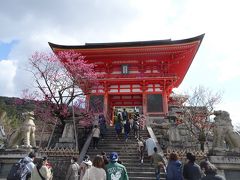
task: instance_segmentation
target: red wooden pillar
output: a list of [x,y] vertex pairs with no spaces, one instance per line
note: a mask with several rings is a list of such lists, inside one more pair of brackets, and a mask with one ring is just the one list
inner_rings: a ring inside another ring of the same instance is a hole
[[162,95],[163,99],[163,110],[165,116],[168,112],[168,105],[167,94],[164,90]]
[[147,100],[146,87],[145,82],[143,82],[142,87],[142,93],[143,91],[142,95],[142,99],[143,113],[145,116],[147,113]]
[[145,93],[142,94],[143,104],[142,102],[143,108],[143,114],[146,115],[147,113],[147,94]]
[[108,91],[107,84],[105,81],[104,86],[104,102],[103,113],[105,118],[106,118],[107,122],[109,122],[110,118],[109,120],[108,112],[108,107],[109,109],[108,105],[109,107],[108,98]]
[[104,105],[103,110],[104,116],[109,123],[108,110],[108,93],[105,92],[104,97]]

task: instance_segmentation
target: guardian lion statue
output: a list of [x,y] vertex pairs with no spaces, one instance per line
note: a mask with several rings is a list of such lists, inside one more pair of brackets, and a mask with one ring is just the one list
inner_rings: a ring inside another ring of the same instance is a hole
[[215,122],[215,126],[213,130],[214,131],[213,142],[213,149],[216,150],[220,150],[229,148],[229,150],[235,151],[239,151],[240,149],[240,136],[235,132],[234,132],[229,113],[227,111],[223,111],[219,110],[220,111],[214,111],[215,119],[214,117]]
[[16,148],[20,147],[25,148],[29,148],[36,147],[35,132],[36,126],[35,128],[34,117],[34,112],[27,112],[22,114],[24,118],[24,121],[21,127],[11,135],[8,143],[8,147],[11,148]]

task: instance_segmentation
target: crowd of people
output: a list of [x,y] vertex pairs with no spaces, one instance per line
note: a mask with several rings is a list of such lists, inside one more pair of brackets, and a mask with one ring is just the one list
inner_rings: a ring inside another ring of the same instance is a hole
[[[122,112],[118,112],[117,117],[114,121],[114,124],[117,138],[119,139],[120,134],[124,133],[125,142],[128,140],[130,131],[132,131],[137,141],[137,150],[139,154],[139,160],[141,164],[143,164],[144,158],[144,151],[146,151],[151,163],[155,170],[156,180],[160,180],[160,176],[161,174],[165,175],[166,180],[224,180],[225,178],[217,174],[217,168],[208,161],[203,161],[199,165],[195,162],[196,158],[191,152],[187,153],[186,157],[188,161],[185,165],[179,159],[177,153],[171,153],[168,158],[168,163],[165,162],[162,155],[158,151],[157,146],[155,141],[149,134],[147,139],[145,141],[139,134],[139,130],[144,128],[144,122],[141,122],[139,114],[135,113],[133,118],[124,108]],[[128,176],[126,168],[120,160],[118,155],[116,152],[112,152],[109,156],[104,151],[100,155],[96,155],[91,162],[89,155],[85,155],[82,162],[78,165],[78,157],[71,157],[71,163],[68,169],[65,180],[128,180]],[[48,162],[48,158],[45,157],[38,159],[37,163],[34,163],[35,155],[32,151],[28,156],[20,160],[11,170],[7,179],[9,180],[16,179],[16,171],[21,172],[20,175],[21,180],[50,180],[53,178],[52,167]],[[98,142],[101,137],[103,140],[107,132],[106,121],[103,115],[99,115],[97,122],[92,130],[93,148],[98,149]]]
[[[203,161],[199,165],[195,162],[196,158],[192,153],[187,153],[186,156],[188,162],[184,164],[178,159],[178,155],[175,153],[170,153],[167,164],[165,164],[162,156],[158,151],[157,147],[154,147],[152,152],[149,154],[150,161],[155,170],[156,180],[160,180],[160,176],[161,174],[165,175],[166,180],[226,180],[223,176],[217,174],[217,168],[211,163],[207,160]],[[108,156],[104,151],[100,155],[96,155],[91,162],[89,155],[85,155],[82,162],[78,165],[78,157],[71,157],[71,163],[69,167],[66,175],[65,180],[128,180],[128,174],[126,168],[120,160],[117,152],[113,152]],[[34,163],[35,155],[32,151],[28,156],[20,160],[19,163],[25,163],[26,167],[22,169],[21,173],[21,180],[52,180],[53,176],[52,170],[52,166],[48,162],[47,157],[40,158],[36,163]],[[147,141],[144,144],[140,143],[139,148],[140,156],[143,160],[143,151]],[[7,179],[9,180],[13,179],[17,179],[17,177],[10,177],[11,173],[15,175],[16,174],[16,169],[13,169],[15,172],[11,172]]]
[[34,152],[30,152],[26,157],[20,160],[12,166],[12,167],[8,175],[7,180],[52,180],[53,176],[52,170],[52,166],[49,164],[48,160],[49,159],[45,156],[36,160],[36,156]]
[[[150,160],[152,166],[154,167],[155,171],[156,180],[160,180],[160,176],[161,174],[165,175],[166,180],[224,180],[226,179],[222,176],[217,174],[217,168],[211,163],[207,160],[202,161],[199,166],[196,162],[195,163],[196,158],[193,154],[189,152],[186,154],[186,158],[188,162],[184,164],[180,161],[178,156],[177,153],[171,153],[168,158],[168,162],[166,164],[164,161],[163,156],[159,153],[154,141],[150,136],[146,141],[140,141],[139,145],[140,157],[142,163],[144,155],[143,150],[146,149],[148,157]],[[145,142],[143,146],[141,142]]]
[[[160,180],[161,174],[165,175],[166,180],[225,180],[224,177],[217,174],[217,168],[213,164],[206,160],[201,162],[199,166],[195,161],[195,156],[191,153],[187,153],[185,157],[189,160],[185,165],[178,159],[178,155],[175,153],[170,153],[168,161],[166,165],[162,156],[158,151],[157,147],[154,146],[153,153],[150,157],[151,163],[155,170],[156,180]],[[118,155],[116,152],[112,152],[108,157],[105,152],[102,152],[101,155],[96,155],[93,160],[93,163],[88,155],[85,156],[80,166],[75,165],[77,161],[73,161],[69,168],[68,173],[71,172],[72,176],[67,176],[65,180],[129,180],[126,168],[120,160]],[[75,167],[79,167],[78,169]]]
[[116,152],[112,152],[108,158],[105,152],[102,152],[101,155],[96,155],[93,159],[93,161],[91,161],[89,156],[87,155],[86,154],[84,158],[80,165],[77,164],[76,161],[72,161],[67,173],[66,180],[129,180],[126,168],[119,159],[119,157],[117,153]]
[[226,179],[222,176],[217,174],[217,168],[211,163],[207,160],[201,161],[200,166],[195,162],[196,158],[193,154],[189,152],[189,153],[185,154],[188,161],[187,163],[183,165],[181,161],[178,159],[178,155],[176,153],[172,153],[170,154],[168,163],[166,169],[166,179],[169,180],[218,180],[224,180]]
[[[139,115],[138,111],[134,113],[128,113],[124,108],[123,111],[119,111],[115,113],[114,120],[114,126],[116,134],[117,139],[120,140],[120,135],[124,133],[124,138],[126,142],[127,142],[129,138],[129,134],[132,132],[135,138],[138,139],[140,138],[139,134],[140,130],[144,129],[145,125],[145,116],[143,115]],[[104,140],[105,135],[107,131],[106,120],[103,114],[100,114],[93,124],[92,134],[93,144],[93,148],[96,149],[98,148],[98,143],[100,139]]]
[[[144,158],[144,151],[146,150],[148,158],[151,162],[151,165],[154,166],[156,178],[156,180],[160,180],[160,173],[165,174],[167,180],[202,180],[200,179],[209,180],[207,179],[225,180],[222,176],[217,175],[217,170],[214,165],[207,161],[202,162],[200,165],[196,164],[194,155],[190,153],[187,153],[186,158],[188,159],[188,163],[184,164],[178,159],[178,155],[175,153],[171,153],[168,159],[168,163],[165,163],[162,156],[158,151],[156,143],[154,139],[149,135],[145,141],[139,134],[139,130],[144,129],[145,123],[145,116],[140,116],[138,112],[130,114],[124,108],[123,111],[118,111],[114,119],[114,126],[116,134],[117,139],[120,140],[120,134],[124,134],[125,141],[127,141],[129,137],[129,133],[132,132],[137,141],[137,150],[139,153],[139,160],[141,164],[143,164]],[[105,119],[103,115],[99,115],[98,125],[95,125],[92,131],[93,133],[93,147],[97,148],[98,141],[100,137],[104,138],[106,129]],[[108,162],[106,154],[102,154],[103,159],[105,163]],[[107,179],[113,180],[118,179],[113,174],[112,177]]]
[[114,120],[114,126],[116,133],[117,139],[120,140],[119,136],[120,136],[121,133],[124,133],[125,141],[127,141],[129,137],[129,133],[132,132],[133,132],[134,137],[137,139],[139,139],[139,131],[145,128],[145,117],[144,115],[140,115],[138,112],[130,113],[127,112],[126,109],[123,109],[123,111],[117,111],[119,112],[115,113]]

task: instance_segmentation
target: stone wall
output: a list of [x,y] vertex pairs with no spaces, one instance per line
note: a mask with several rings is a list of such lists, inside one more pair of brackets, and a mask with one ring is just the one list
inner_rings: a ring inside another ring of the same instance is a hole
[[208,157],[210,162],[214,164],[218,169],[220,174],[224,175],[226,178],[226,180],[239,180],[240,174],[240,156],[230,155],[217,155],[213,156],[210,156]]

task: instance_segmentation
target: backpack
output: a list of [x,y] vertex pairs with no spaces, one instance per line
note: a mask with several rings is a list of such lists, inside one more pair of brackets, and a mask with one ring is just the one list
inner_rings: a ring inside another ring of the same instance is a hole
[[136,121],[134,121],[133,126],[134,131],[135,130],[139,130],[139,123]]
[[13,165],[11,168],[11,169],[7,177],[7,180],[21,180],[24,176],[28,177],[26,179],[29,177],[30,177],[31,173],[29,169],[27,167],[27,163],[28,165],[29,161],[22,159],[21,160],[14,164]]

